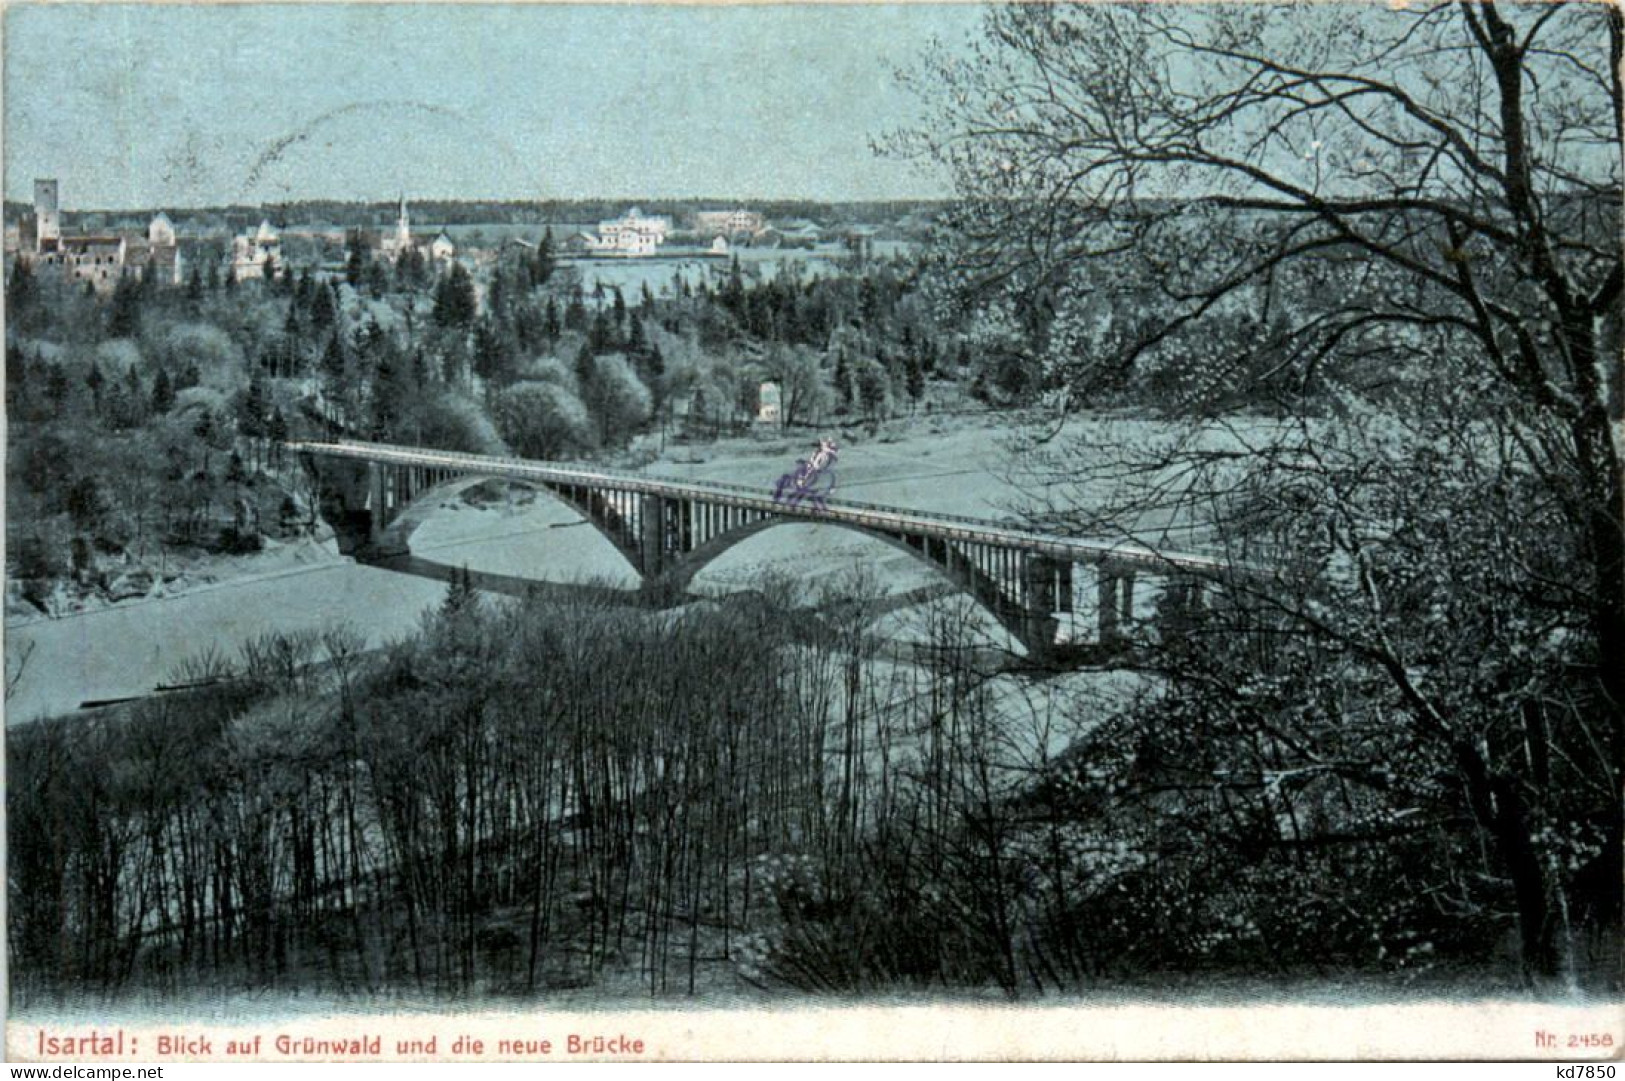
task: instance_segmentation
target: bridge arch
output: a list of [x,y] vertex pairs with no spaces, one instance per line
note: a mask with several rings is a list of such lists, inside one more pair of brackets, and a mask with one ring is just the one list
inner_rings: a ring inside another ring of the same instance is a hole
[[1053,618],[1048,627],[1038,625],[1032,614],[1005,596],[997,582],[965,557],[955,559],[946,553],[955,551],[944,542],[939,548],[945,558],[932,555],[929,541],[918,545],[901,536],[840,520],[791,517],[768,517],[736,527],[714,537],[682,556],[662,573],[659,581],[674,593],[686,592],[694,577],[716,560],[739,544],[775,527],[790,525],[821,525],[837,528],[877,540],[909,555],[955,587],[970,596],[1031,653],[1045,649],[1053,637]]
[[410,538],[446,501],[484,484],[504,484],[538,492],[576,513],[600,535],[628,564],[633,573],[642,576],[636,552],[629,549],[598,516],[548,483],[486,474],[465,474],[439,483],[412,494],[410,500],[400,506],[379,535],[376,546],[381,552],[406,554],[410,552]]

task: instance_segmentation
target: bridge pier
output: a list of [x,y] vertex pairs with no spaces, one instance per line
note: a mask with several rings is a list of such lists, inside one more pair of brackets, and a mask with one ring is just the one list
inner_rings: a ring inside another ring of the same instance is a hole
[[1194,578],[1171,578],[1165,584],[1158,602],[1156,625],[1158,635],[1163,642],[1185,635],[1195,623],[1203,603],[1202,581]]
[[1113,647],[1123,643],[1122,624],[1133,621],[1134,570],[1103,563],[1097,566],[1098,616],[1098,641],[1101,646]]
[[667,502],[659,495],[643,494],[639,501],[639,514],[641,530],[640,547],[641,565],[639,569],[646,581],[658,577],[665,568],[665,555]]
[[1040,658],[1054,650],[1059,624],[1054,614],[1060,607],[1061,563],[1042,555],[1027,553],[1020,558],[1020,586],[1023,611],[1023,637],[1030,657]]
[[368,543],[373,546],[378,543],[386,526],[385,491],[385,471],[386,467],[376,462],[367,462],[367,504],[369,512],[368,529]]

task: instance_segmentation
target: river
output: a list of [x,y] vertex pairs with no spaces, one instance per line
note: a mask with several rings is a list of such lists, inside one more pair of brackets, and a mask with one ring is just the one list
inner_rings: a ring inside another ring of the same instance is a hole
[[[212,650],[231,657],[245,640],[269,631],[289,632],[349,621],[376,647],[413,632],[426,610],[444,597],[444,584],[356,563],[333,554],[329,562],[225,581],[171,597],[143,600],[53,619],[39,619],[7,624],[5,651],[11,666],[28,657],[5,712],[10,724],[77,709],[83,702],[143,695],[174,678],[181,663]],[[414,553],[453,566],[555,582],[594,581],[629,589],[638,583],[632,568],[586,522],[553,500],[520,491],[481,505],[456,507],[430,518],[412,539]],[[1001,430],[990,427],[913,435],[894,444],[871,440],[841,449],[836,496],[919,509],[997,518],[1006,516],[1013,492],[1002,468]],[[941,580],[905,552],[837,527],[795,523],[761,533],[724,554],[694,579],[694,592],[715,594],[743,588],[764,571],[776,572],[812,590],[861,574],[890,594],[911,591]],[[691,459],[662,461],[650,471],[676,477],[761,485],[766,494],[777,476],[812,448],[798,435],[756,447],[690,448],[676,452]],[[887,634],[910,636],[905,615],[896,612],[884,618]],[[979,618],[992,642],[1008,648],[1010,641],[989,617]],[[1080,592],[1078,621],[1085,628],[1092,615],[1090,598]]]

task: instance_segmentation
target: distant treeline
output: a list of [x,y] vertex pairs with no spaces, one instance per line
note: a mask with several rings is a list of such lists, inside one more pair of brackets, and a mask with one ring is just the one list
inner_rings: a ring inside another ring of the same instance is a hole
[[[700,210],[742,207],[763,213],[770,221],[806,218],[823,224],[894,223],[913,216],[930,217],[944,205],[937,201],[824,202],[804,200],[743,200],[735,198],[540,200],[469,200],[415,199],[407,192],[408,205],[414,219],[439,225],[534,224],[595,221],[619,216],[634,205],[649,213],[679,215]],[[265,217],[279,224],[329,223],[343,229],[368,227],[394,221],[399,201],[306,200],[289,202],[173,209],[164,207],[111,210],[63,208],[64,224],[70,229],[82,227],[83,218],[91,217],[103,227],[143,226],[155,211],[164,209],[184,232],[198,225],[256,223]],[[3,204],[8,222],[33,212],[30,203],[8,200]]]

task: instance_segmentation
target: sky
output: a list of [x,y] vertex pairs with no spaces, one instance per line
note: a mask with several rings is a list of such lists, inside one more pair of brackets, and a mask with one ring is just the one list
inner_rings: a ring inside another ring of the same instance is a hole
[[973,4],[885,4],[857,5],[671,6],[611,5],[8,5],[4,26],[4,191],[9,199],[30,200],[33,177],[58,177],[64,209],[178,207],[320,198],[379,200],[396,196],[523,199],[736,197],[840,200],[936,197],[948,193],[945,181],[913,164],[874,155],[870,140],[911,121],[918,104],[895,81],[896,68],[914,65],[933,37],[953,47],[972,37],[982,14]]

